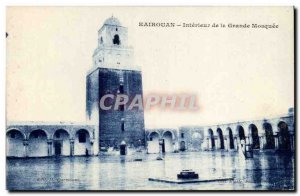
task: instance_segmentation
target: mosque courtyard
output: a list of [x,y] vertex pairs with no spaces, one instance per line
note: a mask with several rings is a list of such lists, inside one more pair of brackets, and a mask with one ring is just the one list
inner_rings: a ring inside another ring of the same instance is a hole
[[[237,152],[209,151],[202,151],[200,152],[191,152],[169,153],[162,155],[163,160],[157,160],[158,154],[147,154],[141,153],[123,156],[116,155],[65,157],[55,157],[18,159],[10,158],[7,159],[7,189],[10,190],[214,190],[295,190],[294,177],[295,172],[294,163],[294,155],[284,153],[279,155],[273,151],[267,151],[263,152],[255,151],[253,159],[246,159]],[[199,178],[213,179],[219,177],[229,177],[233,180],[212,182],[177,184],[149,181],[149,178],[176,178],[176,176],[182,169],[191,169],[199,174]]]

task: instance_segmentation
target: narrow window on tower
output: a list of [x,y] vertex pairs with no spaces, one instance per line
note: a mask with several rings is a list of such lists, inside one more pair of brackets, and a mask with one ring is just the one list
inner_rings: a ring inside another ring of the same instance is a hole
[[119,111],[124,111],[125,109],[125,105],[123,104],[119,106]]
[[120,73],[119,74],[119,81],[121,84],[121,86],[124,82],[124,76],[122,72]]
[[184,138],[184,133],[181,133],[181,138]]
[[[118,94],[124,94],[124,85],[122,84],[120,84],[118,92],[120,93]],[[121,104],[119,107],[119,111],[124,111],[125,109],[125,104]]]
[[119,89],[120,94],[124,94],[124,85],[122,84],[120,84]]
[[113,42],[113,44],[120,45],[120,39],[118,34],[117,33],[114,37]]
[[122,132],[125,131],[125,127],[124,118],[122,118],[121,121],[121,128]]

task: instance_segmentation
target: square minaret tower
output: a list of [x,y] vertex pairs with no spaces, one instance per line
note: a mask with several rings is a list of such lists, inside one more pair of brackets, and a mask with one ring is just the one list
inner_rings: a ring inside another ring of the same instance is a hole
[[124,94],[131,98],[137,95],[143,96],[142,81],[142,75],[140,67],[133,65],[133,48],[128,46],[128,32],[127,28],[122,26],[118,19],[114,17],[109,17],[104,23],[98,32],[98,45],[93,54],[93,68],[87,73],[86,96],[86,112],[88,120],[97,125],[99,133],[96,137],[98,137],[99,145],[99,149],[111,147],[119,148],[121,144],[133,148],[145,146],[144,110],[128,110],[128,105],[125,105],[116,110],[102,110],[100,107],[100,99],[107,94],[112,94],[116,96],[119,94]]

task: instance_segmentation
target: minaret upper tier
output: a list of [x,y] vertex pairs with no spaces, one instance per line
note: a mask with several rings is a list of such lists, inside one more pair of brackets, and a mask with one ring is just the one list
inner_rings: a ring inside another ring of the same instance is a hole
[[107,19],[106,19],[103,25],[98,32],[98,45],[94,52],[93,57],[93,62],[94,68],[96,67],[120,69],[133,70],[139,70],[139,67],[133,66],[133,48],[128,46],[128,31],[127,27],[123,27],[118,19],[113,16]]

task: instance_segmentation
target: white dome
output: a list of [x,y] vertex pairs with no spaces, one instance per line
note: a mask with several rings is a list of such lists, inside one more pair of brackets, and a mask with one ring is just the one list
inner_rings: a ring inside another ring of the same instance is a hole
[[121,145],[126,145],[126,142],[123,140],[122,139]]
[[105,25],[120,26],[121,26],[121,25],[120,21],[116,18],[112,16],[112,17],[109,18],[105,20],[104,25]]

